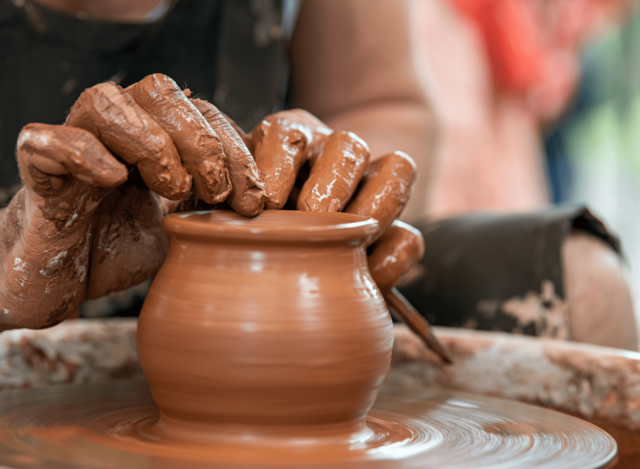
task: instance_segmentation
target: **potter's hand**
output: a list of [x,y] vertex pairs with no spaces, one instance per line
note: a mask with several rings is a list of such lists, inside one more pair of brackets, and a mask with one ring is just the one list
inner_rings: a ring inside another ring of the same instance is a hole
[[163,263],[169,242],[161,227],[161,219],[168,211],[169,199],[178,200],[188,195],[192,186],[198,197],[210,203],[221,202],[231,190],[220,139],[173,81],[162,75],[152,75],[124,91],[113,83],[104,83],[84,91],[72,108],[64,126],[30,124],[23,129],[18,139],[17,156],[24,186],[7,209],[0,213],[4,239],[0,249],[0,322],[4,328],[20,327],[39,328],[54,325],[69,316],[84,301],[127,288],[152,277]]
[[[302,110],[289,110],[267,116],[248,136],[236,127],[239,137],[253,153],[265,190],[267,208],[280,209],[286,206],[306,211],[343,211],[376,219],[379,225],[378,233],[370,240],[370,265],[373,276],[382,290],[388,290],[423,257],[423,239],[418,231],[405,224],[398,222],[391,226],[404,208],[410,197],[416,177],[416,167],[412,159],[402,152],[391,153],[369,162],[369,150],[366,144],[351,132],[334,132],[312,115]],[[196,106],[206,117],[208,112],[218,111],[211,105],[199,100]]]
[[234,187],[245,187],[247,183],[244,168],[255,160],[264,189],[260,194],[266,199],[266,209],[281,209],[288,205],[306,211],[342,211],[376,219],[379,225],[378,231],[370,241],[370,270],[381,290],[387,291],[420,260],[424,252],[423,238],[419,232],[408,225],[394,221],[401,213],[409,199],[416,179],[416,167],[412,159],[402,152],[394,152],[369,162],[369,147],[353,133],[333,131],[308,112],[298,109],[279,112],[268,116],[247,135],[213,105],[203,100],[192,99],[193,103],[213,128],[221,136]]
[[[244,170],[248,163],[255,161],[264,189],[260,195],[266,198],[266,209],[283,209],[285,205],[305,211],[342,211],[376,219],[379,225],[378,231],[370,241],[370,265],[373,276],[382,290],[388,290],[419,261],[423,252],[423,239],[419,232],[408,225],[398,222],[391,228],[392,223],[401,213],[409,199],[416,179],[416,167],[412,159],[402,152],[394,152],[369,162],[369,149],[365,142],[351,132],[334,132],[310,113],[298,109],[279,112],[268,116],[247,135],[213,105],[202,100],[192,98],[192,102],[219,135],[223,143],[234,189],[245,187],[249,181],[244,175],[253,173]],[[380,258],[389,258],[379,265],[373,260]]]

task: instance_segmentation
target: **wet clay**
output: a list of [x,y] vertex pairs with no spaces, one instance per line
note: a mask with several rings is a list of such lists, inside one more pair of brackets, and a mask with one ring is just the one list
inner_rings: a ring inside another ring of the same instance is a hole
[[299,110],[291,110],[276,113],[267,117],[256,126],[251,134],[254,150],[253,154],[265,185],[265,191],[267,198],[266,209],[282,209],[287,201],[295,182],[297,174],[304,162],[318,154],[331,131],[322,123],[305,111]]
[[375,242],[387,229],[396,218],[401,214],[411,195],[417,176],[417,169],[415,164],[409,156],[402,152],[398,151],[385,155],[371,162],[367,167],[363,178],[355,196],[347,206],[345,212],[376,219],[379,225],[379,230],[369,243]]
[[150,189],[169,199],[178,200],[187,196],[191,187],[192,178],[182,165],[178,152],[170,137],[155,120],[136,104],[132,98],[114,83],[109,82],[97,85],[84,91],[71,109],[65,125],[81,128],[87,130],[100,139],[109,149],[131,165],[136,165],[144,181]]
[[44,184],[44,175],[61,176],[72,174],[81,181],[94,186],[111,187],[121,184],[126,181],[128,174],[127,168],[115,159],[111,154],[93,134],[85,130],[68,127],[43,124],[29,124],[23,128],[18,138],[17,149],[24,157],[19,160],[22,177],[29,186],[34,188],[40,195],[47,195],[50,189],[58,189],[65,182],[61,180],[50,180]]
[[138,349],[140,361],[161,416],[153,431],[163,438],[202,441],[235,434],[266,435],[326,435],[348,439],[359,435],[389,366],[392,343],[392,324],[386,306],[368,271],[364,244],[377,229],[377,222],[350,214],[285,211],[266,211],[256,218],[245,218],[228,210],[169,215],[162,223],[173,239],[169,253],[149,292],[138,322]]
[[351,132],[335,132],[328,139],[320,155],[312,166],[309,177],[302,187],[297,200],[297,209],[303,211],[339,212],[344,208],[355,191],[358,184],[363,175],[369,159],[369,149],[365,142]]
[[399,220],[395,220],[378,241],[374,244],[368,257],[369,268],[372,276],[379,288],[383,291],[387,290],[396,285],[402,276],[408,272],[424,255],[424,240],[419,230]]
[[136,103],[149,114],[166,131],[173,141],[181,157],[183,165],[193,178],[196,196],[207,203],[214,204],[222,202],[227,198],[232,188],[220,138],[172,79],[162,74],[153,74],[126,89]]
[[0,464],[16,468],[83,467],[134,469],[142,467],[153,469],[228,467],[325,467],[369,469],[454,467],[459,469],[538,468],[589,469],[614,467],[616,454],[615,442],[609,435],[584,421],[556,412],[512,401],[450,391],[412,387],[384,386],[366,421],[366,432],[351,441],[326,438],[280,438],[276,437],[220,439],[201,445],[157,438],[152,429],[159,416],[145,382],[124,381],[110,384],[63,386],[7,392],[0,394]]
[[254,145],[250,134],[248,134],[232,119],[227,115],[221,111],[219,111],[222,115],[229,123],[240,137],[251,154],[253,155],[254,151]]
[[[89,231],[96,208],[111,187],[119,185],[127,179],[127,169],[113,157],[94,135],[83,129],[42,124],[31,124],[22,129],[17,142],[18,163],[26,186],[18,192],[3,214],[4,236],[2,245],[4,262],[0,273],[3,288],[0,292],[0,310],[2,324],[9,328],[21,327],[38,328],[55,325],[67,317],[84,301],[90,252],[93,240]],[[78,177],[69,177],[69,173],[77,173]]]
[[311,139],[307,141],[306,150],[306,158],[312,167],[322,151],[328,139],[334,133],[329,127],[312,114],[302,109],[293,109],[286,111],[288,118],[300,125],[304,126],[310,131]]
[[153,277],[163,262],[168,246],[168,238],[161,228],[161,220],[165,211],[161,197],[148,189],[137,169],[130,169],[116,159],[97,137],[89,131],[67,125],[30,124],[23,129],[18,139],[17,159],[25,185],[1,216],[3,227],[11,226],[5,233],[0,256],[2,260],[0,298],[0,320],[3,328],[40,328],[52,326],[71,316],[84,301],[118,291]]
[[226,201],[238,214],[252,218],[263,210],[266,200],[263,183],[260,179],[259,172],[253,157],[236,131],[221,112],[214,105],[199,99],[192,99],[191,101],[216,133],[220,139],[224,153],[232,187],[231,193]]

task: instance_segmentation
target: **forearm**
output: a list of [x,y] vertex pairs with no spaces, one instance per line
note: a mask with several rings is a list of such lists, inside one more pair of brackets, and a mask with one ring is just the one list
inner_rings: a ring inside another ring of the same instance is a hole
[[0,237],[2,241],[0,245],[0,331],[13,328],[9,316],[12,306],[19,297],[15,288],[16,276],[22,274],[21,270],[24,270],[21,257],[17,257],[17,266],[15,253],[22,245],[25,210],[23,189],[13,197],[8,206],[0,210]]
[[35,329],[55,325],[67,317],[84,299],[84,289],[90,249],[90,239],[87,233],[85,221],[78,217],[71,222],[43,216],[43,211],[54,216],[58,215],[44,205],[32,203],[26,193],[26,188],[16,194],[8,207],[3,210],[0,226],[3,242],[0,247],[0,329],[25,327]]
[[400,150],[411,156],[417,165],[418,177],[413,194],[401,218],[410,223],[415,221],[424,215],[431,169],[432,157],[437,135],[437,122],[431,107],[427,101],[415,100],[386,100],[346,109],[328,116],[319,116],[334,130],[348,130],[355,133],[369,144],[372,160],[392,151]]

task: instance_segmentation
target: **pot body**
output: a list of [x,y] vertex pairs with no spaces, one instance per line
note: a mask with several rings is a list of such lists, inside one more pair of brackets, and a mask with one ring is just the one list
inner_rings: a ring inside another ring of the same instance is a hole
[[[328,237],[303,231],[286,239],[259,229],[260,217],[271,217],[271,224],[290,222],[299,227],[314,223],[312,217],[295,217],[302,212],[267,212],[247,224],[247,232],[240,232],[245,219],[229,212],[200,214],[215,229],[216,223],[235,222],[234,233],[182,232],[176,217],[168,230],[172,239],[167,259],[152,285],[140,316],[138,328],[138,350],[141,364],[160,412],[159,430],[170,436],[223,432],[257,433],[277,431],[296,434],[332,429],[352,433],[364,428],[364,420],[375,399],[390,364],[392,341],[392,324],[384,302],[368,270],[364,245],[369,232],[340,237],[331,232],[331,225],[323,225]],[[337,213],[334,225],[351,220],[352,215]]]

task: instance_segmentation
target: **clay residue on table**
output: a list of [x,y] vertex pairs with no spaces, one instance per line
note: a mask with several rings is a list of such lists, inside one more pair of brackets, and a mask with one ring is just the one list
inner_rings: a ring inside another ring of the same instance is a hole
[[627,428],[638,431],[640,437],[640,354],[629,352],[622,352],[618,354],[597,353],[597,350],[578,351],[567,348],[559,348],[548,345],[545,348],[545,356],[549,363],[566,371],[569,375],[566,384],[567,389],[579,391],[561,403],[562,408],[576,414],[608,421]]
[[417,338],[400,326],[395,326],[394,364],[386,380],[414,386],[435,386],[512,399],[544,406],[580,417],[612,432],[620,442],[627,442],[621,449],[623,462],[638,457],[640,462],[640,370],[640,354],[616,349],[548,339],[542,339],[499,333],[461,330],[439,327],[434,328],[434,332],[454,357],[454,365],[446,367],[437,365]]
[[[595,417],[606,418],[635,430],[640,430],[640,354],[609,348],[553,340],[532,338],[499,333],[459,330],[436,327],[435,332],[454,357],[456,363],[449,367],[436,367],[431,381],[425,384],[436,384],[452,388],[505,397],[565,410],[585,418]],[[421,363],[426,368],[432,367],[419,346],[418,339],[401,326],[396,326],[394,350],[405,351],[394,358],[399,370],[404,364]]]
[[109,320],[68,320],[54,328],[36,331],[24,330],[5,331],[0,336],[0,390],[46,387],[61,384],[101,383],[121,379],[139,379],[143,377],[137,356],[135,339],[136,319],[111,319]]

